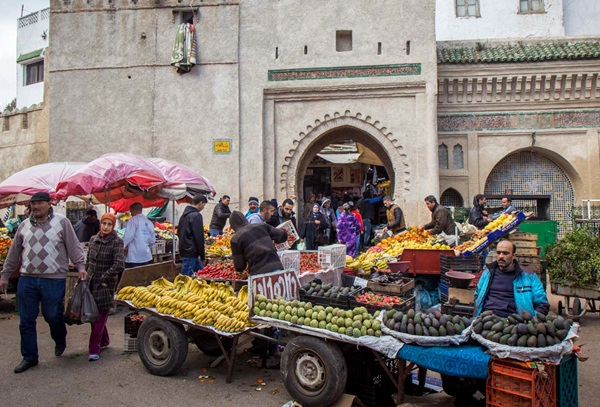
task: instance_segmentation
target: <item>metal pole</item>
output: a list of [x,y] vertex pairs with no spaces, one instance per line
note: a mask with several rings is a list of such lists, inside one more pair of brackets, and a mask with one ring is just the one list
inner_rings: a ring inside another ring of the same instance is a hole
[[176,260],[175,255],[175,199],[173,198],[171,202],[172,204],[172,244],[172,260],[175,265]]

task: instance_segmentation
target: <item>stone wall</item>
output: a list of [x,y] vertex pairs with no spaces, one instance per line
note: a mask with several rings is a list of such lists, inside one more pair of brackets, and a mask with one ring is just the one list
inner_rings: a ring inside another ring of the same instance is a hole
[[0,162],[2,162],[0,169],[0,180],[4,180],[14,173],[32,166],[48,162],[48,110],[41,105],[35,105],[28,109],[24,108],[10,113],[0,114]]

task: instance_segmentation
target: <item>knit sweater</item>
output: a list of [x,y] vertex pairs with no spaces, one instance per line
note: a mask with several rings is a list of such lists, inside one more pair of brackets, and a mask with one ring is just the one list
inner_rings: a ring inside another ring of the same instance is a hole
[[21,262],[20,272],[24,276],[65,279],[70,261],[76,265],[78,270],[84,270],[85,264],[85,254],[69,220],[62,215],[50,213],[48,219],[42,223],[37,222],[33,225],[30,217],[23,221],[19,226],[4,264],[1,279],[6,281]]
[[231,247],[234,265],[237,271],[244,271],[248,264],[249,274],[254,275],[264,274],[277,270],[284,269],[273,243],[284,243],[287,239],[287,233],[285,230],[276,228],[264,223],[258,224],[248,224],[237,229],[231,240]]

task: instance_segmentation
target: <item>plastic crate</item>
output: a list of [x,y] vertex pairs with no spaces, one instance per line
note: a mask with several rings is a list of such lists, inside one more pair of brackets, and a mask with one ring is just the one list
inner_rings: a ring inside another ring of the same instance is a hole
[[469,272],[476,272],[482,270],[482,261],[481,257],[477,256],[468,257],[456,256],[449,256],[444,254],[440,254],[440,270],[442,274],[450,270]]
[[578,370],[577,357],[573,355],[569,355],[562,359],[561,363],[557,368],[557,398],[556,396],[557,403],[557,407],[578,407]]
[[456,315],[462,316],[473,317],[474,313],[474,306],[460,304],[456,304],[444,303],[441,307],[441,312],[444,314],[453,316]]
[[298,240],[299,240],[299,236],[294,225],[291,220],[283,223],[277,226],[277,228],[283,229],[287,231],[288,237],[288,241],[280,244],[275,245],[277,251],[281,251],[290,249],[293,244]]
[[[368,291],[373,291],[370,287],[365,287],[355,292],[350,296],[349,300],[349,304],[350,308],[363,307],[367,309],[371,313],[384,309],[394,309],[405,312],[410,309],[414,308],[415,302],[415,296],[410,293],[405,293],[402,295],[394,295],[402,298],[402,302],[392,307],[390,306],[377,306],[370,304],[364,303],[357,301],[356,296],[357,296]],[[380,294],[391,296],[393,296],[389,294],[382,293]]]
[[152,255],[163,254],[165,254],[166,246],[166,241],[161,239],[162,240],[156,240],[155,244],[151,246],[151,251]]
[[124,317],[124,333],[132,338],[137,338],[137,334],[140,327],[143,322],[143,319],[140,320],[132,317],[138,317],[141,315],[136,312],[132,312]]
[[556,366],[550,363],[527,363],[501,359],[493,358],[489,364],[486,391],[486,406],[491,407],[556,407],[556,402]]
[[137,344],[137,338],[131,337],[130,335],[126,334],[124,336],[124,351],[127,352],[137,352],[138,349]]
[[284,270],[293,269],[297,275],[300,273],[300,252],[295,250],[286,250],[282,251],[279,251],[278,254]]
[[[369,349],[361,348],[352,348],[345,353],[348,366],[348,378],[346,386],[346,393],[356,395],[366,407],[376,407],[395,406],[392,395],[396,393],[396,389],[390,378]],[[397,359],[390,359],[382,357],[387,367],[393,375],[397,377]]]
[[334,269],[343,268],[346,264],[346,246],[341,244],[333,244],[335,245],[323,246],[318,247],[318,263],[324,268]]

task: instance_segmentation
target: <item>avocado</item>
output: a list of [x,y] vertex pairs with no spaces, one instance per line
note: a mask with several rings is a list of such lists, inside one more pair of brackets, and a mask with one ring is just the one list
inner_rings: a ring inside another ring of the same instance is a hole
[[517,344],[518,338],[518,334],[515,334],[511,335],[506,343],[509,346],[514,346]]
[[545,347],[547,346],[546,342],[546,338],[545,335],[540,333],[537,337],[537,347]]
[[521,335],[517,341],[516,346],[521,347],[525,347],[527,343],[527,339],[528,339],[527,335]]
[[526,342],[527,347],[536,347],[537,345],[537,337],[533,335],[529,337],[527,340],[527,344]]
[[439,336],[445,336],[447,335],[447,331],[445,327],[442,325],[441,324],[438,330]]
[[473,329],[476,334],[480,334],[483,330],[483,325],[480,321],[479,323],[475,324],[473,328]]
[[436,337],[439,336],[439,332],[438,331],[435,327],[431,326],[430,328],[429,326],[429,332],[430,336]]
[[509,334],[503,334],[499,339],[499,343],[502,344],[507,344],[509,339],[512,336]]
[[415,333],[415,326],[411,323],[410,322],[407,326],[406,334],[407,333],[411,335],[414,335]]

